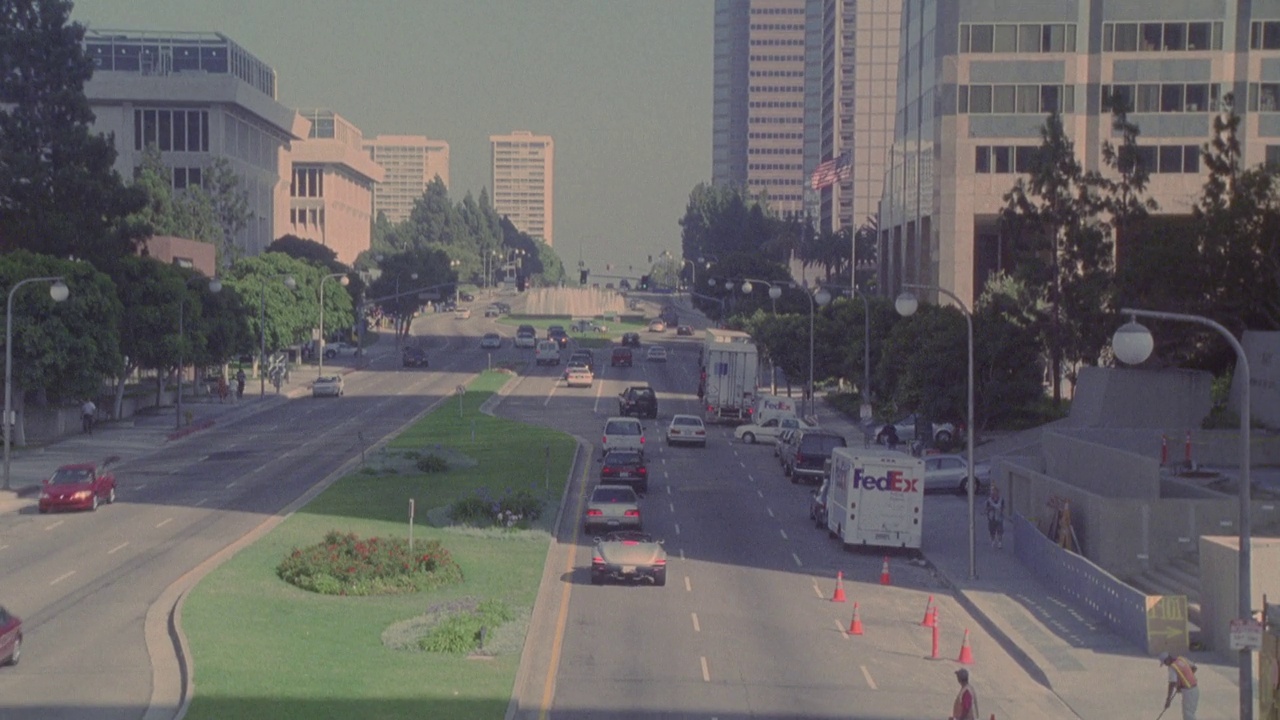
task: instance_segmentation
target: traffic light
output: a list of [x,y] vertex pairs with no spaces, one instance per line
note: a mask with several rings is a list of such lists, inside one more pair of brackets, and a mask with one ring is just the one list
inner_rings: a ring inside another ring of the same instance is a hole
[[650,276],[646,274],[641,276],[638,289],[643,291],[649,289],[650,280]]
[[580,272],[580,285],[586,285],[588,281],[589,270],[583,268]]

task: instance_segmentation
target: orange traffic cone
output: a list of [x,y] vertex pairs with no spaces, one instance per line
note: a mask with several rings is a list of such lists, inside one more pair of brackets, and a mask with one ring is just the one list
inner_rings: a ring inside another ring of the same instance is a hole
[[859,604],[855,601],[852,620],[849,630],[849,634],[854,635],[863,635],[863,627],[859,611]]
[[934,619],[932,614],[934,607],[934,598],[932,594],[930,594],[927,601],[926,608],[923,619],[921,623],[921,627],[932,627],[934,623]]
[[838,571],[836,588],[831,599],[832,602],[837,602],[841,603],[846,602],[846,598],[845,591],[843,587],[843,576],[842,571]]
[[884,556],[880,581],[880,585],[891,585],[891,578],[889,568],[889,561],[888,556]]
[[962,645],[957,662],[964,664],[973,664],[973,657],[969,637],[969,630],[965,628]]

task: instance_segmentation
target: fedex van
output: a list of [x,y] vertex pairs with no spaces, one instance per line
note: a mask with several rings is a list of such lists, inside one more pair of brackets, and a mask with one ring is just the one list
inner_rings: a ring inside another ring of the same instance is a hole
[[765,395],[758,396],[752,409],[752,420],[756,422],[762,422],[767,419],[775,417],[795,417],[798,413],[798,404],[796,400],[785,396]]
[[845,547],[864,546],[920,549],[922,541],[922,515],[924,496],[924,461],[911,455],[878,448],[865,449],[837,448],[832,451],[829,494],[826,505],[827,527],[830,535],[839,539]]

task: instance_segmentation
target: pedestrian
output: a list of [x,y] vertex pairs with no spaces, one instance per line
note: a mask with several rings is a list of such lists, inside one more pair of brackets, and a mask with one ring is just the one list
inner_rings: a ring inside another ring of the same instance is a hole
[[1174,695],[1179,692],[1182,697],[1182,720],[1195,720],[1199,696],[1198,684],[1196,677],[1197,666],[1184,657],[1171,655],[1168,651],[1160,654],[1159,658],[1161,665],[1168,667],[1168,689],[1164,707],[1166,711],[1170,706]]
[[1005,502],[999,491],[998,487],[993,483],[990,489],[990,493],[985,504],[985,510],[988,522],[988,526],[992,547],[996,549],[1002,549]]
[[82,432],[86,434],[92,434],[92,430],[97,408],[94,402],[90,399],[86,399],[82,404],[81,408],[82,420]]
[[228,396],[228,385],[225,376],[219,376],[217,382],[217,392],[221,403],[225,403]]
[[235,376],[237,385],[237,399],[242,398],[244,393],[246,378],[246,374],[243,368],[240,368]]
[[962,668],[954,672],[960,685],[960,690],[954,701],[950,720],[978,720],[979,716],[978,705],[975,692],[969,684],[969,673],[967,669]]

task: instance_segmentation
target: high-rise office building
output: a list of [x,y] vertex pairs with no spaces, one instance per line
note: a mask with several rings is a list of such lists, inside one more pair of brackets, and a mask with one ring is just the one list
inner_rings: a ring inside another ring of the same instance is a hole
[[535,238],[540,238],[549,246],[553,246],[554,191],[554,140],[548,136],[534,135],[528,131],[515,131],[510,134],[490,136],[493,195],[492,200],[493,207],[500,216],[506,216],[517,229]]
[[175,190],[204,183],[214,159],[225,159],[238,178],[248,204],[249,221],[233,240],[240,250],[250,255],[260,253],[275,237],[274,193],[280,180],[279,152],[307,134],[307,122],[277,100],[275,71],[225,36],[217,33],[148,32],[89,29],[85,34],[83,44],[96,69],[84,89],[95,117],[94,129],[114,135],[117,154],[116,169],[123,177],[132,177],[148,147],[157,149]]
[[449,183],[450,148],[448,143],[413,135],[380,135],[364,139],[364,147],[373,161],[384,169],[385,177],[373,187],[373,209],[375,219],[380,212],[392,223],[398,223],[408,219],[415,203],[422,197],[428,184],[438,176],[448,189]]
[[293,142],[291,148],[282,152],[281,168],[288,174],[289,180],[281,183],[276,198],[276,224],[279,234],[290,234],[322,244],[335,252],[339,261],[351,265],[358,255],[370,247],[373,185],[384,180],[384,170],[370,159],[363,147],[361,131],[348,121],[330,110],[306,109],[298,113],[311,124],[307,139]]

